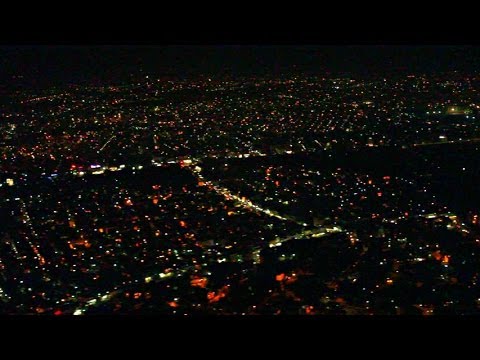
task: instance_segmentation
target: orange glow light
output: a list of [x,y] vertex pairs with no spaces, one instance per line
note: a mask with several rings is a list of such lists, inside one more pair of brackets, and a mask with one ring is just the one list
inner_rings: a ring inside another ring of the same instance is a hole
[[203,288],[205,288],[208,282],[207,278],[196,278],[191,280],[191,286]]

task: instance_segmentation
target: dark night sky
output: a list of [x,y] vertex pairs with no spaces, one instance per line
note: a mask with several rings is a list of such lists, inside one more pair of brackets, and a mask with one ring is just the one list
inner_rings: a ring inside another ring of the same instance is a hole
[[[340,46],[336,47],[292,46],[122,46],[97,46],[93,47],[71,46],[27,46],[21,47],[0,47],[0,79],[6,88],[16,85],[37,86],[43,87],[52,84],[118,82],[126,80],[132,72],[139,74],[140,69],[149,74],[191,76],[203,74],[211,76],[218,74],[282,74],[293,70],[323,74],[327,72],[336,73],[352,73],[358,76],[366,76],[400,71],[413,72],[446,71],[452,70],[469,71],[476,71],[480,58],[480,47],[457,46],[453,47],[424,46],[420,47],[394,46]],[[22,74],[23,79],[11,79]]]

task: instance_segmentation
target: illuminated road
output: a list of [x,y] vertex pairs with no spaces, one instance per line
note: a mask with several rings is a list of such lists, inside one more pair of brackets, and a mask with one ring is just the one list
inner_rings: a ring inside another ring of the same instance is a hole
[[114,134],[99,150],[98,153],[102,151],[103,151],[103,150],[113,139],[116,135]]
[[[33,227],[32,221],[28,213],[26,205],[23,200],[19,199],[20,203],[21,203],[20,208],[21,213],[22,217],[22,222],[27,225],[31,233],[32,237],[36,238],[39,235],[35,231]],[[26,233],[24,239],[32,250],[39,263],[39,265],[44,272],[46,270],[44,266],[45,264],[45,259],[39,251],[40,245],[34,245]]]
[[282,238],[275,239],[269,243],[269,247],[274,247],[279,246],[284,243],[288,241],[311,237],[317,238],[322,237],[334,233],[339,233],[344,231],[343,229],[337,226],[331,226],[333,227],[315,228],[317,229],[306,230],[299,233]]
[[100,305],[109,301],[113,298],[120,292],[124,289],[131,285],[138,283],[142,283],[159,282],[167,280],[173,278],[182,276],[186,273],[194,268],[193,266],[186,266],[185,268],[177,270],[165,272],[161,272],[156,274],[140,278],[135,280],[131,280],[127,283],[121,286],[116,286],[113,290],[103,293],[99,293],[97,297],[93,297],[88,300],[82,305],[78,307],[74,310],[73,315],[83,315],[88,308],[93,307]]
[[450,144],[470,143],[480,142],[480,138],[472,138],[470,139],[457,140],[445,141],[431,142],[419,143],[413,144],[414,147],[421,146],[441,145]]
[[255,204],[251,201],[245,198],[231,193],[232,192],[228,189],[220,186],[211,181],[204,178],[201,172],[201,168],[197,165],[198,161],[197,159],[192,159],[192,164],[188,167],[191,171],[197,178],[197,180],[202,182],[209,187],[214,190],[228,200],[233,200],[237,203],[248,209],[259,213],[263,213],[271,217],[274,217],[284,221],[293,221],[302,226],[308,226],[308,224],[298,221],[292,218],[289,218],[282,216],[274,211],[267,209]]
[[[332,227],[316,228],[317,229],[305,230],[296,234],[287,236],[283,238],[278,238],[270,241],[268,246],[271,248],[279,246],[286,242],[294,240],[298,240],[311,237],[318,238],[326,236],[333,233],[338,233],[346,231],[336,225]],[[253,258],[255,263],[260,263],[260,253],[263,247],[255,247],[253,250]]]

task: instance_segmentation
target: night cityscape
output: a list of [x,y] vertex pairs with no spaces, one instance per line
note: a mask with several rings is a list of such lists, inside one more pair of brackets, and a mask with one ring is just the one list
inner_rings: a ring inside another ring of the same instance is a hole
[[207,315],[480,315],[480,72],[480,47],[403,46],[95,46],[1,46],[0,69],[0,314],[76,315],[155,314],[178,316]]

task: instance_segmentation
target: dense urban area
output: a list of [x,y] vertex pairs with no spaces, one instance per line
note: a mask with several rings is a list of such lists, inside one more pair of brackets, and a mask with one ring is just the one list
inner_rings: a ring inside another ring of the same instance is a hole
[[477,182],[480,172],[480,75],[449,72],[434,75],[407,74],[373,77],[303,75],[175,78],[144,75],[127,83],[101,86],[73,85],[37,90],[16,89],[2,95],[0,117],[0,314],[87,315],[91,314],[260,315],[397,315],[480,314],[480,193]]

